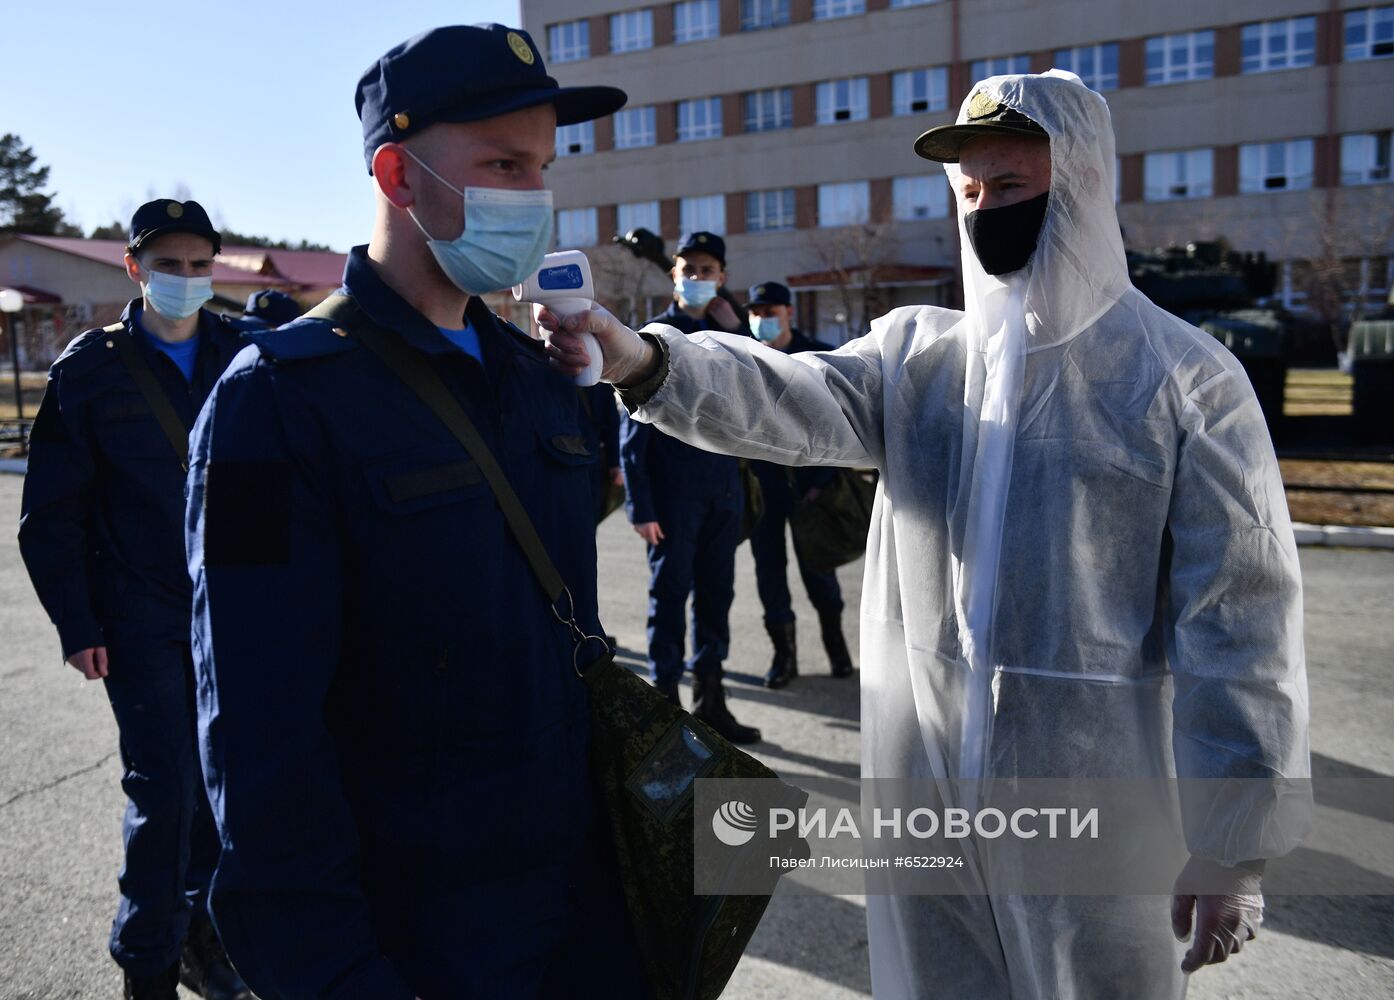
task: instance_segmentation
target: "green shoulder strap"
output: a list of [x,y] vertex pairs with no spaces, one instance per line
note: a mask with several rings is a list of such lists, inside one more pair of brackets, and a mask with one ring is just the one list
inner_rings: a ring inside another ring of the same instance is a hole
[[336,294],[331,296],[309,311],[305,317],[327,320],[340,329],[355,336],[407,385],[449,430],[465,449],[484,475],[515,538],[560,621],[573,629],[573,636],[580,631],[574,620],[574,604],[561,613],[556,607],[564,595],[571,604],[570,593],[550,558],[530,519],[502,469],[472,422],[429,363],[398,336],[377,326],[350,297]]
[[189,446],[188,438],[189,429],[181,419],[123,323],[116,323],[102,329],[109,337],[108,342],[115,346],[124,365],[148,404],[172,447],[183,471],[188,472]]

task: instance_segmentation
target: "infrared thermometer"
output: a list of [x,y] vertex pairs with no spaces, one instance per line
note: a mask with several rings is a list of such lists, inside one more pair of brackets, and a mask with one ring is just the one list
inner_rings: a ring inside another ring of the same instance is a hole
[[[542,304],[560,319],[590,310],[593,304],[594,288],[588,260],[582,251],[570,250],[546,255],[540,268],[520,285],[514,286],[513,295],[516,301]],[[604,360],[598,342],[592,333],[581,333],[590,361],[589,367],[575,377],[576,385],[583,387],[595,385],[599,380]]]

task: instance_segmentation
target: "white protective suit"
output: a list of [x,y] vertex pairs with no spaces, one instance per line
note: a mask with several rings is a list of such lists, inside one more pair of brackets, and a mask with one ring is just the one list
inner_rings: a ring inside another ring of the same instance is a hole
[[[1050,136],[1052,175],[1047,212],[1031,263],[1004,282],[984,273],[961,227],[967,310],[902,307],[875,321],[869,334],[831,353],[784,355],[745,338],[647,328],[666,342],[669,377],[635,415],[696,446],[783,464],[874,465],[881,473],[867,549],[861,613],[862,775],[933,780],[953,791],[955,779],[980,777],[1305,777],[1309,774],[1300,570],[1278,468],[1259,406],[1241,366],[1215,339],[1155,306],[1130,285],[1114,203],[1115,140],[1106,102],[1069,73],[992,77],[976,87],[1038,122]],[[868,896],[872,981],[877,998],[1172,998],[1186,991],[1165,897],[923,896]],[[1305,808],[1281,812],[1271,797],[1240,790],[1185,818],[1191,853],[1228,864],[1282,855],[1300,839]]]

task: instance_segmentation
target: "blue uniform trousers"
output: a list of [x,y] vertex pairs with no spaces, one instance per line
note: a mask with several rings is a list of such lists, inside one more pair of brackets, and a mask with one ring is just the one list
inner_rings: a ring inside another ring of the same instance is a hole
[[203,785],[197,750],[197,716],[190,646],[187,642],[153,640],[109,645],[109,674],[104,684],[119,730],[119,745],[123,769],[122,786],[128,799],[123,825],[124,863],[119,875],[121,899],[110,937],[110,952],[119,965],[137,976],[166,970],[178,960],[194,907],[206,907],[208,886],[218,859],[219,844]]
[[729,611],[734,595],[734,561],[741,528],[743,500],[739,493],[709,497],[665,498],[658,505],[657,516],[665,537],[660,543],[647,549],[651,573],[647,637],[651,678],[657,683],[677,682],[683,672],[684,614],[689,595],[692,599],[691,620],[693,653],[688,665],[696,675],[705,677],[719,671],[729,649]]
[[[752,531],[750,542],[756,570],[757,588],[764,611],[764,621],[771,625],[793,622],[795,618],[787,577],[786,527],[796,505],[796,498],[785,468],[761,462],[754,464],[764,501],[764,512]],[[844,604],[835,572],[820,572],[809,569],[795,544],[795,554],[802,580],[811,602],[820,615],[840,615]]]

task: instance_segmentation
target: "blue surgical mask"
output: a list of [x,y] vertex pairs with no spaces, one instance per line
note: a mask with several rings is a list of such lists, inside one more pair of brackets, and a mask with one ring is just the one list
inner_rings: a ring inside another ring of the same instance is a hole
[[453,240],[434,239],[408,207],[408,213],[427,239],[427,244],[443,273],[461,290],[474,296],[509,288],[521,283],[539,267],[552,241],[553,227],[553,201],[551,190],[520,190],[474,187],[458,190],[407,149],[406,151],[425,171],[464,199],[464,230]]
[[705,307],[716,295],[718,284],[714,281],[692,279],[682,276],[675,283],[675,291],[684,306],[695,308]]
[[142,290],[146,301],[159,315],[171,320],[181,320],[193,315],[213,297],[212,276],[185,277],[156,271],[149,271],[146,281],[142,283]]
[[751,314],[749,318],[749,325],[752,333],[756,339],[766,343],[772,342],[777,339],[782,331],[782,327],[779,318],[771,316],[761,317]]

